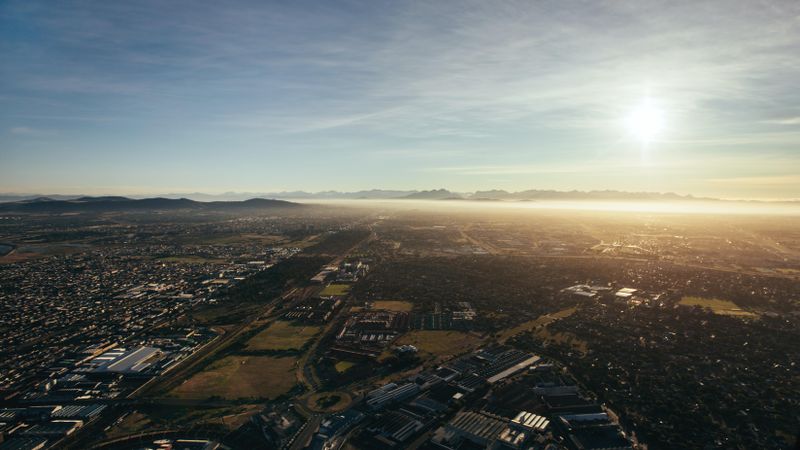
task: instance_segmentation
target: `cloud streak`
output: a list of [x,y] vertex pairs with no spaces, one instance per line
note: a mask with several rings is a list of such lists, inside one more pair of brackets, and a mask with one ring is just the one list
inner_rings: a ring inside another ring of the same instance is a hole
[[[29,121],[31,128],[62,129],[58,136],[89,159],[96,154],[138,152],[147,163],[159,158],[167,147],[176,157],[223,152],[241,158],[254,158],[253,166],[277,166],[284,172],[307,169],[310,152],[341,172],[353,174],[375,169],[411,189],[445,174],[452,184],[489,183],[490,175],[523,175],[558,170],[586,173],[627,160],[635,166],[641,149],[625,138],[620,119],[647,94],[663,108],[668,122],[665,133],[651,150],[667,174],[683,159],[713,162],[722,155],[777,152],[795,162],[798,118],[800,62],[793,54],[800,45],[800,3],[771,1],[767,6],[747,0],[701,2],[614,1],[510,2],[338,2],[169,2],[63,2],[11,1],[2,9],[0,51],[7,64],[0,68],[0,126],[7,130]],[[384,155],[400,163],[381,169],[373,157],[366,167],[356,167],[362,154]],[[318,186],[288,185],[296,180],[286,176],[287,188],[339,188],[335,178],[318,178]],[[16,158],[21,167],[56,151],[40,147],[35,159]],[[15,154],[23,153],[25,133],[13,133]],[[769,164],[755,161],[753,170],[771,170]]]

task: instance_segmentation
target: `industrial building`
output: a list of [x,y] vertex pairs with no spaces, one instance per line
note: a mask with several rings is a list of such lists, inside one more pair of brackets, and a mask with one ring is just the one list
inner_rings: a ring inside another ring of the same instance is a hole
[[477,412],[468,411],[464,412],[459,412],[454,419],[449,422],[443,429],[438,430],[432,441],[443,448],[452,448],[459,445],[462,440],[466,440],[476,445],[486,448],[493,444],[499,437],[501,432],[506,428],[507,422],[501,418],[487,414]]
[[419,392],[421,388],[415,383],[407,383],[399,386],[395,383],[391,383],[367,394],[367,405],[373,409],[379,409],[392,402],[403,400]]
[[130,376],[145,376],[153,372],[154,365],[163,358],[163,353],[160,349],[153,347],[143,347],[134,348],[129,350],[121,347],[114,348],[90,360],[75,372],[86,372],[96,374],[120,374]]

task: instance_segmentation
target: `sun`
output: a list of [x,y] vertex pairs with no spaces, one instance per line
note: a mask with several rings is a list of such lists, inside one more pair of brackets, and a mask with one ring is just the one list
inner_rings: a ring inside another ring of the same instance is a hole
[[629,133],[644,144],[648,144],[652,141],[663,131],[665,123],[664,114],[662,110],[653,104],[650,99],[644,99],[642,103],[633,109],[626,118],[625,123]]

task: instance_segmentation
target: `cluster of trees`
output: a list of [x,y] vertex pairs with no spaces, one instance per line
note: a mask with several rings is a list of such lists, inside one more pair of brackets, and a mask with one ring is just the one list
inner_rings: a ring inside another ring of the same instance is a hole
[[787,448],[798,428],[797,417],[785,412],[800,410],[800,379],[797,368],[800,364],[800,355],[796,343],[800,341],[800,325],[784,319],[764,317],[758,320],[746,320],[718,315],[695,308],[633,308],[587,304],[574,314],[548,326],[552,332],[570,332],[590,344],[586,356],[572,351],[566,346],[543,342],[531,334],[519,335],[513,342],[517,346],[561,360],[579,380],[619,412],[652,449],[681,448]]
[[331,233],[321,241],[305,249],[303,253],[309,255],[322,255],[339,256],[344,253],[369,236],[371,232],[367,229],[359,228],[343,230]]

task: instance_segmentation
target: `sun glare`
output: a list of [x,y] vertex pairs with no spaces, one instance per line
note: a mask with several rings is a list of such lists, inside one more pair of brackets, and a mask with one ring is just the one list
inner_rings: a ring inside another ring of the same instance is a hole
[[659,135],[664,127],[664,116],[663,111],[653,104],[649,99],[645,99],[642,103],[632,110],[626,118],[626,125],[629,133],[645,144],[649,143]]

